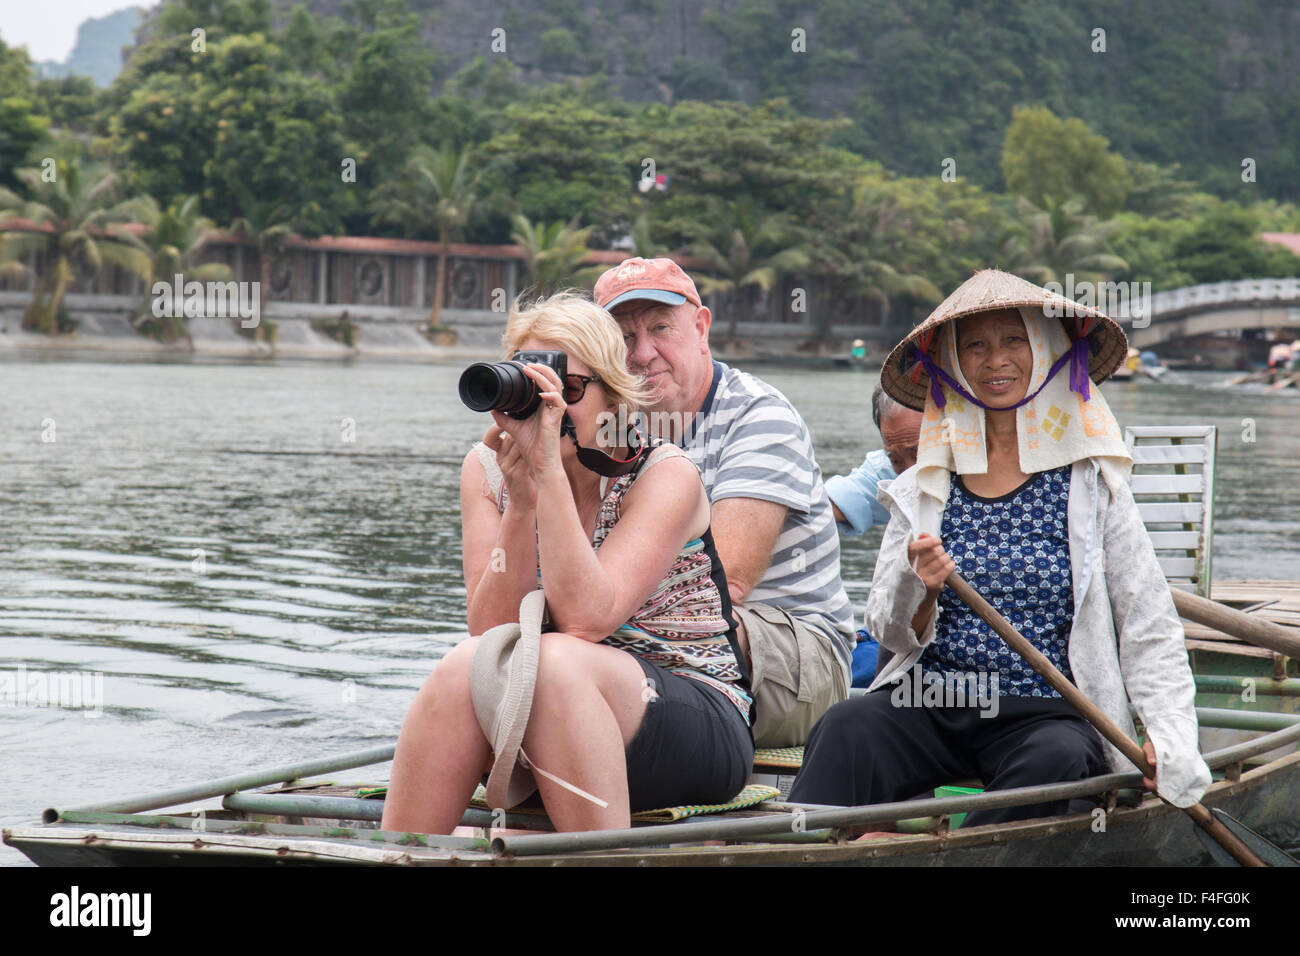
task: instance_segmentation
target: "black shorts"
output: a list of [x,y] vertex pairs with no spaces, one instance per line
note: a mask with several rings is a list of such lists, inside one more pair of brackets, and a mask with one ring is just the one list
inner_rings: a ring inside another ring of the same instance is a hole
[[627,779],[631,812],[682,805],[725,803],[741,792],[752,772],[754,746],[750,728],[736,707],[724,694],[694,679],[679,676],[636,657],[658,698],[648,702],[642,724],[627,748]]

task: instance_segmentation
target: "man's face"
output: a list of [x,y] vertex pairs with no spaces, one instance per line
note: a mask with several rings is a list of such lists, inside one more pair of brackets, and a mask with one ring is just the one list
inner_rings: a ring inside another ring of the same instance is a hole
[[712,361],[707,342],[711,316],[707,308],[687,302],[675,307],[646,300],[634,300],[614,308],[613,315],[622,329],[628,352],[628,369],[644,376],[652,395],[650,411],[692,413],[699,411],[712,379]]
[[923,418],[922,413],[907,408],[892,408],[882,415],[880,429],[885,451],[895,472],[899,474],[914,465],[917,459],[919,435]]

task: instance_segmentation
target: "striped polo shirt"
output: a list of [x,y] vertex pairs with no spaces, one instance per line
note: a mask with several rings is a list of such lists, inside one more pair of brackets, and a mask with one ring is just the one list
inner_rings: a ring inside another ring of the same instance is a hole
[[788,512],[767,571],[748,596],[747,602],[775,605],[826,636],[847,668],[855,639],[851,605],[841,581],[839,539],[808,428],[794,407],[779,391],[750,374],[715,361],[713,384],[701,412],[682,437],[681,444],[698,466],[711,504],[727,498],[740,497],[772,501],[787,507]]

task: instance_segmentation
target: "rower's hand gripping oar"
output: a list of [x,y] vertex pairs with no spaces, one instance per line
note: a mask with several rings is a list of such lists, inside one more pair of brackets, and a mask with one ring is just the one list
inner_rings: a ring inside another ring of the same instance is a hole
[[[1157,770],[1149,765],[1144,751],[1106,715],[1089,700],[1040,652],[1013,627],[966,582],[957,571],[952,571],[944,583],[1030,665],[1109,741],[1127,757],[1148,778],[1155,779]],[[1264,866],[1268,865],[1201,804],[1196,804],[1183,810],[1242,866]]]

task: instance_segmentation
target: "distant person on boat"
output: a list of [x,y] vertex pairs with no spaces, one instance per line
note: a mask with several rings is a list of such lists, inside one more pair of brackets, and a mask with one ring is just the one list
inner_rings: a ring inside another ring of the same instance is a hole
[[690,277],[673,260],[632,258],[607,271],[595,285],[594,300],[612,313],[625,333],[630,370],[644,375],[652,395],[647,407],[649,430],[681,445],[702,471],[712,510],[712,526],[738,618],[740,643],[751,669],[755,698],[754,738],[759,748],[802,745],[816,720],[833,704],[846,698],[854,633],[851,605],[841,583],[839,542],[808,427],[784,395],[760,379],[712,359],[709,344],[711,317]]
[[[567,355],[567,377],[539,363],[525,368],[540,392],[541,406],[523,421],[492,411],[493,425],[463,461],[461,483],[463,564],[471,635],[520,620],[521,600],[541,585],[550,621],[540,639],[521,750],[555,828],[565,831],[628,827],[630,812],[673,805],[727,802],[742,790],[752,768],[751,696],[738,660],[727,584],[710,535],[710,509],[697,467],[674,445],[641,439],[629,428],[607,442],[611,422],[627,423],[647,396],[643,379],[627,371],[624,338],[608,313],[580,295],[560,294],[512,311],[504,338],[507,356],[518,350],[558,350]],[[476,714],[475,682],[484,663],[475,651],[486,636],[466,638],[441,660],[421,688],[408,714],[396,750],[383,828],[446,834],[458,824],[482,775],[494,764],[491,744]]]
[[[1125,759],[943,584],[954,568],[1124,731],[1133,735],[1130,700],[1143,721],[1160,794],[1179,807],[1194,804],[1211,780],[1198,749],[1193,683],[1178,615],[1127,483],[1131,460],[1117,424],[1097,386],[1125,359],[1125,337],[1117,324],[1095,309],[1080,307],[1018,277],[988,269],[965,282],[891,352],[881,373],[884,386],[897,401],[924,411],[917,464],[881,489],[892,514],[880,548],[867,610],[867,627],[895,654],[866,695],[832,707],[813,732],[789,799],[801,803],[855,805],[903,800],[975,776],[992,790],[1072,780],[1127,767]],[[1067,812],[1065,801],[974,813],[965,822],[971,826]]]
[[[878,383],[872,394],[872,417],[884,447],[868,452],[863,462],[847,476],[833,476],[827,479],[826,488],[839,531],[846,536],[858,536],[869,527],[887,525],[890,511],[876,498],[881,481],[891,481],[916,462],[917,446],[922,418],[920,413],[894,401]],[[852,661],[851,687],[868,687],[874,678],[880,650],[878,642],[863,628],[859,628]]]
[[1296,357],[1295,344],[1290,344],[1283,342],[1278,342],[1271,347],[1268,356],[1268,369],[1271,382],[1275,381],[1278,376],[1290,370],[1293,359]]
[[857,368],[865,366],[867,353],[865,341],[859,338],[852,341],[850,352],[850,361],[853,366]]

